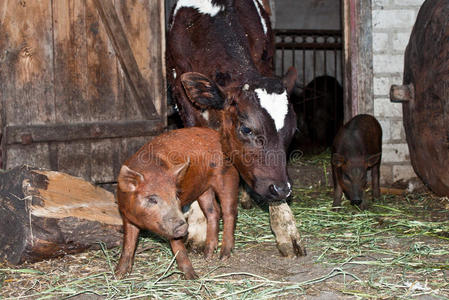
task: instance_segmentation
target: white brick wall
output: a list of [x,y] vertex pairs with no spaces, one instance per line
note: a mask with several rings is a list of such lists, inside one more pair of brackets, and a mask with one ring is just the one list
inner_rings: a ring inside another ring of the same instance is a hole
[[404,130],[402,122],[402,104],[391,103],[389,99],[389,89],[392,84],[402,84],[404,54],[418,11],[424,0],[373,0],[372,5],[373,41],[374,103],[374,114],[381,124],[383,131],[383,150],[381,174],[383,183],[390,183],[401,180],[407,180],[416,176],[411,168],[408,147],[406,143]]

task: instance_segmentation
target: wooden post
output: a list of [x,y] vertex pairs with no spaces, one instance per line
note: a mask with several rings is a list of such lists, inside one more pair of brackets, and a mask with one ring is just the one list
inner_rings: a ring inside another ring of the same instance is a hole
[[372,40],[372,15],[371,0],[343,0],[343,9],[344,54],[343,60],[344,76],[344,100],[345,122],[354,116],[361,113],[374,114],[373,91],[373,63]]

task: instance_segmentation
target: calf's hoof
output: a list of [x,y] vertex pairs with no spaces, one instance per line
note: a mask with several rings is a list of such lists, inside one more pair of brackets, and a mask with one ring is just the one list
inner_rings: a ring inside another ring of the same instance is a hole
[[245,209],[249,209],[253,208],[253,202],[250,195],[246,190],[247,189],[241,188],[241,192],[240,195],[239,200],[241,207]]
[[292,238],[290,243],[277,243],[277,247],[283,257],[295,257],[306,256],[307,254],[306,249],[301,243],[299,240]]
[[287,203],[283,202],[279,204],[270,203],[269,209],[270,213],[270,222],[271,228],[274,234],[275,234],[277,246],[282,256],[289,257],[295,257],[307,255],[304,248],[301,244],[301,240],[300,235],[296,226],[295,220],[290,208]]

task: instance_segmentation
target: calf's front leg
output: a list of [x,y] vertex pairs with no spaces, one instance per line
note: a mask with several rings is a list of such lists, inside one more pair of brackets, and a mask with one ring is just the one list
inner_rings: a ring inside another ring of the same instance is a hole
[[269,207],[270,219],[271,228],[275,236],[278,249],[282,255],[287,257],[300,256],[305,256],[306,252],[305,248],[302,244],[301,238],[298,231],[294,217],[290,208],[286,202],[284,201],[278,203],[270,203]]

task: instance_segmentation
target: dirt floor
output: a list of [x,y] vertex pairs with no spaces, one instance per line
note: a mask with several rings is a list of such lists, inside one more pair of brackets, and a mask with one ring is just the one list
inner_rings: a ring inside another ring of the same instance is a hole
[[200,279],[192,281],[185,281],[173,261],[173,257],[166,242],[147,234],[141,237],[132,274],[122,280],[114,279],[113,272],[121,249],[102,249],[33,264],[18,266],[0,265],[0,299],[42,299],[46,298],[59,299],[223,299],[428,299],[449,299],[449,199],[437,197],[428,193],[416,193],[401,195],[386,195],[372,203],[370,208],[363,212],[345,202],[342,210],[336,213],[331,210],[332,190],[329,186],[328,159],[304,162],[290,165],[289,171],[296,184],[291,206],[307,248],[307,256],[296,258],[284,258],[280,256],[269,228],[269,219],[267,211],[257,206],[248,210],[240,209],[236,235],[236,247],[231,258],[226,261],[215,259],[206,262],[200,254],[192,252],[190,256]]

